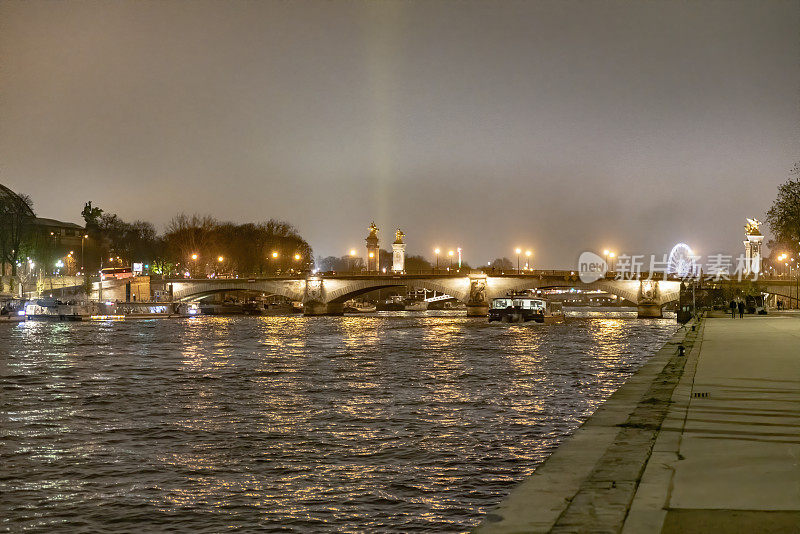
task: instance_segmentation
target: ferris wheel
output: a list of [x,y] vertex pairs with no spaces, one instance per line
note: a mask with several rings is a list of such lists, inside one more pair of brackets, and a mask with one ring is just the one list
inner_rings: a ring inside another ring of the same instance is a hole
[[696,268],[695,263],[695,257],[691,248],[684,243],[677,243],[672,249],[669,256],[667,269],[668,273],[682,277],[686,277],[694,273]]

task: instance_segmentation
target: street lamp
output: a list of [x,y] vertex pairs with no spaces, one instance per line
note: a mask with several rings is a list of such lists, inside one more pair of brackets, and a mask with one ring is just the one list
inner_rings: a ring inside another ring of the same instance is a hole
[[515,249],[515,251],[517,255],[517,272],[519,275],[520,271],[520,256],[522,252],[522,249],[518,247],[518,248]]
[[84,234],[81,239],[81,271],[85,277],[84,255],[84,240],[88,238],[88,234]]
[[439,258],[440,250],[438,247],[434,249],[435,257],[436,255],[436,271],[438,271],[439,267]]
[[299,261],[301,259],[301,255],[298,253],[297,252],[294,256],[295,261]]
[[609,252],[608,256],[611,260],[611,267],[610,269],[613,273],[614,269],[614,259],[616,255],[614,252]]
[[530,250],[528,250],[525,252],[526,256],[526,270],[528,270],[530,269],[529,265],[531,254],[532,256],[532,251]]
[[355,249],[351,249],[349,253],[350,257],[350,271],[353,272],[354,270],[355,263],[356,251]]
[[454,255],[454,251],[453,250],[449,250],[448,253],[449,259],[449,263],[448,272],[451,270],[452,266],[452,260]]
[[272,258],[277,259],[278,257],[278,253],[277,251],[273,251],[272,254]]

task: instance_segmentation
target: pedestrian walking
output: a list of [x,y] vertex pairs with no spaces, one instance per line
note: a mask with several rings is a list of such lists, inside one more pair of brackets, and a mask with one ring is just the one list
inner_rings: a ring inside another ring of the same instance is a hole
[[731,300],[729,306],[731,313],[732,318],[735,318],[736,316],[736,312],[737,306],[735,301],[733,300]]
[[739,301],[738,304],[739,317],[742,318],[743,318],[745,308],[745,304],[744,301]]

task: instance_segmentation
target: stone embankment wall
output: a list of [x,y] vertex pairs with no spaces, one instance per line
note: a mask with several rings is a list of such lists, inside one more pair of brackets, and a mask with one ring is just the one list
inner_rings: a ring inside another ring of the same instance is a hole
[[671,340],[619,389],[570,437],[493,511],[489,513],[477,529],[476,533],[563,532],[619,532],[622,526],[663,421],[669,408],[673,392],[682,375],[686,360],[698,334],[697,323],[693,320],[678,330]]

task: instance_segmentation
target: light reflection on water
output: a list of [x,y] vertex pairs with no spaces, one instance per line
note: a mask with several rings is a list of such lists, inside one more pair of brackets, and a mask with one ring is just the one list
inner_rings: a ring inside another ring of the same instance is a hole
[[1,326],[0,335],[5,350],[0,365],[3,390],[0,487],[0,528],[75,531],[161,530],[167,525],[177,530],[215,533],[227,528],[297,531],[467,531],[542,460],[675,331],[674,320],[640,320],[628,317],[591,316],[556,325],[499,325],[444,312],[331,318],[275,317],[214,317],[110,323],[28,323]]

